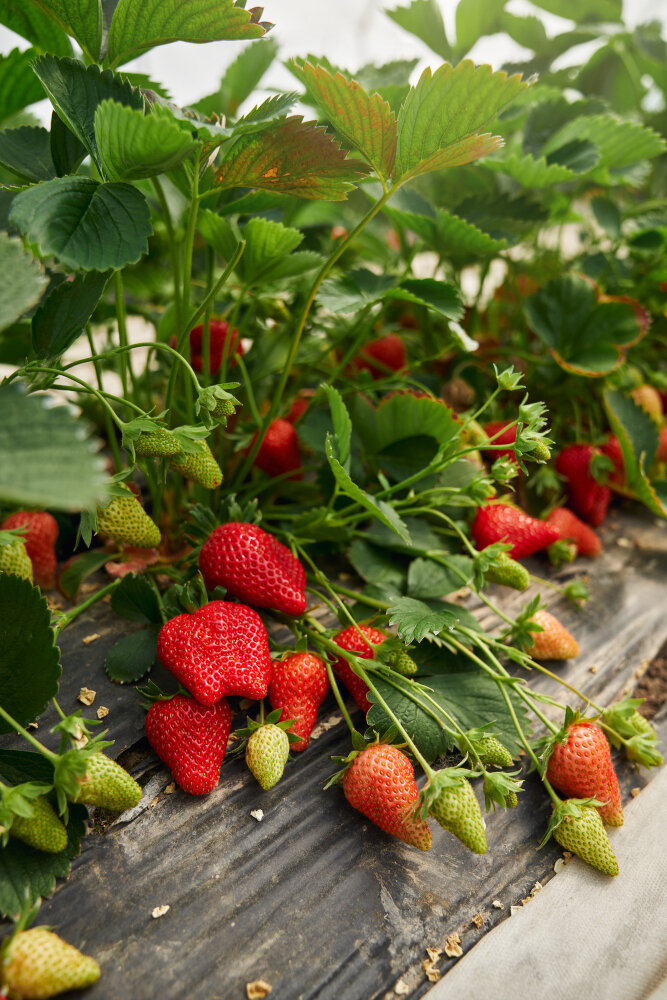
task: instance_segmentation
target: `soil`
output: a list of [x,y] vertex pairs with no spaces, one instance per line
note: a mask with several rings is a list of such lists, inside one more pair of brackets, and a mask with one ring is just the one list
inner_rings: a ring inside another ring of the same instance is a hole
[[639,710],[647,719],[653,718],[667,699],[667,644],[666,642],[650,664],[634,690],[632,696],[645,699]]

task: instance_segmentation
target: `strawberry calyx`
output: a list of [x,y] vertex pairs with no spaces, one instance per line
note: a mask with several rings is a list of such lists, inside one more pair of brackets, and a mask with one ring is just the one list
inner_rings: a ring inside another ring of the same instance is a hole
[[176,691],[167,693],[161,690],[153,680],[149,680],[145,686],[136,688],[137,693],[142,697],[142,707],[149,709],[155,702],[166,702],[171,700],[178,695],[186,697],[191,697],[190,693],[183,686],[179,684]]
[[596,809],[604,805],[601,801],[592,797],[591,798],[577,799],[572,798],[560,801],[555,806],[551,816],[549,819],[544,837],[538,846],[542,848],[567,818],[572,819],[583,819],[585,815],[584,810],[588,807],[592,807]]
[[486,809],[488,811],[497,804],[503,809],[514,808],[517,804],[517,797],[523,787],[523,780],[517,780],[516,776],[520,774],[520,770],[509,772],[501,771],[485,772],[483,788],[484,792]]
[[355,759],[364,751],[374,746],[385,745],[391,746],[401,750],[405,750],[405,744],[398,744],[396,741],[398,734],[397,728],[393,725],[382,735],[375,730],[367,730],[365,735],[355,730],[351,731],[351,740],[353,748],[347,756],[332,756],[331,760],[342,768],[332,775],[325,784],[324,788],[326,789],[342,781]]
[[230,382],[216,385],[200,388],[195,404],[195,412],[210,428],[219,425],[226,426],[227,419],[233,415],[237,406],[241,406],[240,401],[229,391],[239,387],[240,382]]
[[637,710],[644,700],[626,697],[603,710],[597,722],[607,733],[610,742],[615,748],[624,745],[626,756],[631,760],[648,768],[661,765],[665,761],[658,749],[658,737],[653,725]]
[[0,842],[2,846],[6,846],[11,829],[16,818],[32,819],[34,815],[33,801],[47,795],[54,786],[40,782],[26,782],[12,787],[0,782]]
[[294,735],[289,730],[296,720],[292,719],[281,720],[282,708],[276,708],[259,721],[247,717],[247,726],[234,732],[231,737],[235,744],[229,755],[239,755],[246,750],[248,741],[251,735],[267,725],[273,725],[285,732],[290,745],[301,742],[301,737]]
[[444,768],[433,773],[426,784],[421,790],[419,796],[419,802],[417,812],[421,819],[425,819],[431,812],[442,792],[451,789],[462,788],[470,778],[478,776],[478,772],[473,771],[460,765]]
[[578,552],[577,545],[573,542],[562,539],[559,539],[548,547],[546,551],[550,562],[556,567],[573,562],[577,556]]

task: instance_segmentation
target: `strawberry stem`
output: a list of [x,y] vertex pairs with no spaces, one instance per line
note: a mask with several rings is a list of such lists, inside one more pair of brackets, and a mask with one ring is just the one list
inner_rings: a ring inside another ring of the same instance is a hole
[[59,758],[57,754],[54,753],[47,748],[38,740],[34,737],[19,723],[0,705],[0,715],[12,728],[35,748],[41,755],[45,757],[55,765]]
[[62,631],[80,614],[115,590],[121,584],[121,579],[117,579],[99,590],[88,598],[68,611],[60,615],[53,626],[54,635],[57,638]]

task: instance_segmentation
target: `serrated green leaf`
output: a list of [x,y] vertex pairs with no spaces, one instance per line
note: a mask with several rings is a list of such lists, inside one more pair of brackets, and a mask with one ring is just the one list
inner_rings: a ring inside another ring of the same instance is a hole
[[[24,726],[33,721],[44,711],[50,699],[56,695],[61,674],[60,655],[51,626],[51,615],[46,601],[39,589],[26,580],[7,574],[0,574],[0,705],[19,723]],[[4,720],[0,718],[0,733],[13,732],[12,727]]]
[[166,117],[153,114],[145,115],[142,110],[137,110],[112,100],[104,100],[97,107],[94,121],[95,135],[99,158],[105,175],[111,180],[132,181],[147,178],[174,170],[196,147],[190,136]]
[[451,213],[438,209],[434,218],[420,214],[392,209],[385,213],[421,237],[427,244],[441,256],[453,259],[495,255],[507,246],[507,241],[495,239],[471,223]]
[[197,227],[204,238],[225,261],[230,260],[235,254],[239,240],[238,232],[229,221],[212,211],[205,209],[200,209],[197,220]]
[[459,57],[467,54],[480,37],[494,34],[502,30],[502,16],[506,0],[459,0],[456,10],[456,51]]
[[71,56],[72,48],[66,33],[57,26],[54,21],[40,10],[24,0],[0,0],[0,22],[27,40],[38,50],[43,52],[47,51],[62,57]]
[[77,41],[88,58],[94,62],[99,58],[102,35],[103,20],[100,0],[30,0],[36,7],[55,21],[58,26]]
[[594,169],[604,168],[615,171],[620,171],[644,160],[659,156],[667,147],[667,143],[657,132],[635,121],[624,120],[611,114],[579,116],[566,123],[545,143],[542,151],[546,156],[572,142],[585,142],[593,145],[598,150],[599,158]]
[[62,120],[54,109],[51,118],[50,149],[57,176],[65,176],[75,171],[85,157],[87,151],[84,145]]
[[144,577],[131,573],[124,576],[119,585],[114,591],[111,598],[111,606],[116,614],[131,621],[144,623],[162,625],[162,620],[159,602],[155,591]]
[[524,310],[529,325],[548,348],[559,365],[569,371],[594,377],[607,374],[621,363],[623,348],[638,339],[640,332],[635,312],[629,304],[621,302],[597,302],[595,291],[587,281],[574,275],[564,275],[546,284],[527,300]]
[[457,320],[463,316],[463,306],[454,285],[432,278],[405,278],[400,285],[386,294],[384,298],[391,298],[406,301],[429,308],[448,319]]
[[92,271],[78,274],[70,281],[65,281],[52,290],[40,305],[32,319],[32,342],[35,353],[38,357],[56,358],[66,351],[84,331],[100,300],[109,277],[107,272]]
[[107,655],[105,662],[105,668],[107,675],[111,680],[121,684],[130,683],[140,680],[151,668],[157,660],[157,636],[160,629],[150,628],[133,633],[122,638],[113,646]]
[[412,0],[408,7],[397,7],[384,13],[405,30],[414,35],[426,44],[430,49],[444,60],[449,60],[452,56],[452,49],[448,42],[442,16],[436,0]]
[[548,50],[549,46],[545,28],[541,20],[534,16],[518,16],[504,11],[500,19],[501,29],[520,45],[536,52],[543,52]]
[[396,154],[397,132],[396,119],[388,104],[376,93],[368,94],[358,82],[348,80],[340,73],[333,75],[322,65],[314,66],[306,62],[300,72],[300,76],[332,125],[348,143],[352,145],[366,157],[380,176],[386,179],[391,175]]
[[221,80],[219,90],[196,103],[193,107],[203,115],[220,114],[229,117],[234,117],[242,103],[252,94],[278,54],[278,44],[273,38],[266,38],[248,44],[227,68]]
[[420,642],[428,636],[436,636],[445,630],[454,628],[459,619],[448,607],[434,607],[410,597],[401,597],[388,609],[389,624],[397,627],[399,635],[408,645],[412,642]]
[[[390,552],[386,553],[379,546],[371,544],[363,539],[357,539],[353,543],[348,552],[349,561],[361,578],[369,583],[381,586],[388,586],[396,589],[399,594],[403,594],[406,582],[406,571],[404,567]],[[394,537],[398,539],[393,532],[389,532]]]
[[58,587],[69,600],[75,600],[83,580],[105,565],[110,559],[110,553],[98,549],[86,552],[76,557],[58,577]]
[[338,390],[327,384],[323,384],[322,388],[328,399],[336,440],[339,460],[348,472],[349,465],[352,429],[352,423],[343,399]]
[[402,182],[431,171],[468,163],[499,148],[503,141],[497,136],[481,133],[481,129],[491,123],[509,103],[529,85],[517,75],[509,77],[503,72],[493,72],[490,66],[475,67],[471,61],[465,59],[454,68],[446,62],[434,74],[427,67],[406,99],[399,116],[397,152],[393,180]]
[[647,474],[653,462],[658,444],[658,431],[652,418],[630,397],[617,390],[608,389],[604,393],[604,402],[612,431],[617,437],[622,448],[627,488],[633,493],[654,513],[662,517],[667,517],[667,481],[650,481]]
[[257,21],[262,8],[247,11],[232,0],[188,0],[187,4],[179,0],[120,0],[114,13],[109,34],[108,56],[111,67],[122,64],[155,47],[177,41],[196,43],[257,38],[265,34],[265,27]]
[[243,237],[246,242],[246,249],[240,264],[240,271],[246,284],[251,285],[261,280],[272,267],[299,246],[303,240],[303,234],[297,230],[267,219],[256,217],[247,223],[243,231]]
[[142,94],[121,77],[107,69],[103,71],[94,65],[85,66],[77,60],[60,59],[47,55],[35,60],[34,70],[59,116],[79,140],[101,168],[95,134],[95,115],[98,105],[106,98],[136,109],[144,109],[144,100]]
[[31,351],[30,322],[23,321],[11,325],[0,336],[0,364],[5,364],[17,369],[24,363]]
[[55,177],[55,171],[50,148],[50,134],[45,128],[25,126],[15,129],[8,129],[0,132],[0,164],[8,168],[20,178],[29,181],[42,181]]
[[454,419],[452,413],[444,403],[432,398],[414,396],[410,394],[397,394],[384,399],[376,408],[359,396],[350,400],[349,405],[354,428],[362,441],[366,452],[370,455],[377,455],[395,442],[424,435],[434,438],[438,445],[443,446],[458,439],[461,428]]
[[[576,179],[575,171],[560,163],[548,163],[546,157],[542,156],[536,159],[528,153],[521,155],[517,151],[501,159],[488,158],[484,164],[485,168],[506,174],[523,187],[539,188]],[[595,163],[598,158],[596,152]]]
[[416,555],[443,550],[443,541],[441,537],[435,534],[431,527],[426,521],[413,517],[406,517],[405,522],[410,534],[410,542],[406,544],[393,533],[388,531],[384,526],[378,523],[372,524],[367,533],[368,539],[379,547],[393,551],[413,557]]
[[53,405],[42,396],[24,395],[16,383],[0,387],[0,500],[12,506],[44,508],[55,510],[78,510],[92,506],[104,496],[106,480],[103,470],[103,459],[96,455],[96,442],[86,436],[85,425],[66,407]]
[[48,281],[38,261],[24,251],[21,241],[0,231],[0,330],[10,326],[38,302]]
[[393,276],[385,274],[377,274],[365,268],[359,268],[351,271],[343,277],[338,277],[324,282],[318,294],[321,304],[337,313],[353,312],[369,304],[383,300],[398,299],[431,308],[447,319],[459,319],[464,311],[456,290],[453,285],[433,279],[423,279],[405,278],[399,285]]
[[424,558],[417,558],[411,562],[408,572],[408,596],[419,599],[435,599],[443,597],[460,589],[468,583],[472,576],[473,566],[472,560],[466,556],[452,554],[441,557],[444,562],[437,562],[432,559]]
[[104,271],[119,268],[138,261],[148,249],[148,237],[152,231],[150,213],[144,195],[132,186],[124,183],[101,184],[89,177],[69,176],[42,183],[22,192],[14,199],[9,218],[20,232],[37,245],[42,255],[53,256],[72,269]]
[[263,283],[274,282],[295,276],[301,275],[323,265],[324,259],[321,255],[313,251],[296,251],[279,260],[275,260],[263,273]]
[[32,62],[36,53],[31,49],[21,52],[16,48],[7,55],[0,56],[0,123],[29,105],[41,100],[43,96],[39,83],[32,70]]
[[299,197],[313,199],[344,200],[358,178],[367,172],[367,167],[359,161],[347,159],[347,154],[325,129],[312,123],[305,123],[300,116],[292,116],[279,123],[269,131],[240,138],[217,172],[215,182],[220,188],[251,187],[288,193]]

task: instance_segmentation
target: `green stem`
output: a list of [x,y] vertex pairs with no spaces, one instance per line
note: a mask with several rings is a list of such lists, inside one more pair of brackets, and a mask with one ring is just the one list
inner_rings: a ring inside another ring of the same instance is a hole
[[501,686],[501,691],[512,719],[519,738],[532,760],[548,794],[552,800],[555,806],[559,805],[561,800],[556,794],[546,776],[542,774],[540,763],[524,733],[515,712],[514,707],[504,687],[505,686]]
[[177,330],[181,328],[182,322],[180,263],[178,250],[172,218],[164,191],[158,178],[152,178],[152,183],[159,201],[167,230],[169,249],[171,258],[174,287],[174,310]]
[[[103,409],[107,438],[112,453],[116,470],[117,472],[122,468],[122,464],[120,450],[112,420],[107,409]],[[86,333],[91,353],[91,359],[95,370],[99,393],[104,393],[103,377],[99,359],[96,352],[90,323],[86,323]]]
[[39,741],[35,738],[21,725],[0,705],[0,715],[8,724],[37,750],[42,755],[55,764],[59,760],[58,756],[47,748]]
[[112,592],[119,586],[121,580],[117,579],[99,590],[84,601],[59,617],[54,626],[54,632],[56,637],[80,614]]

